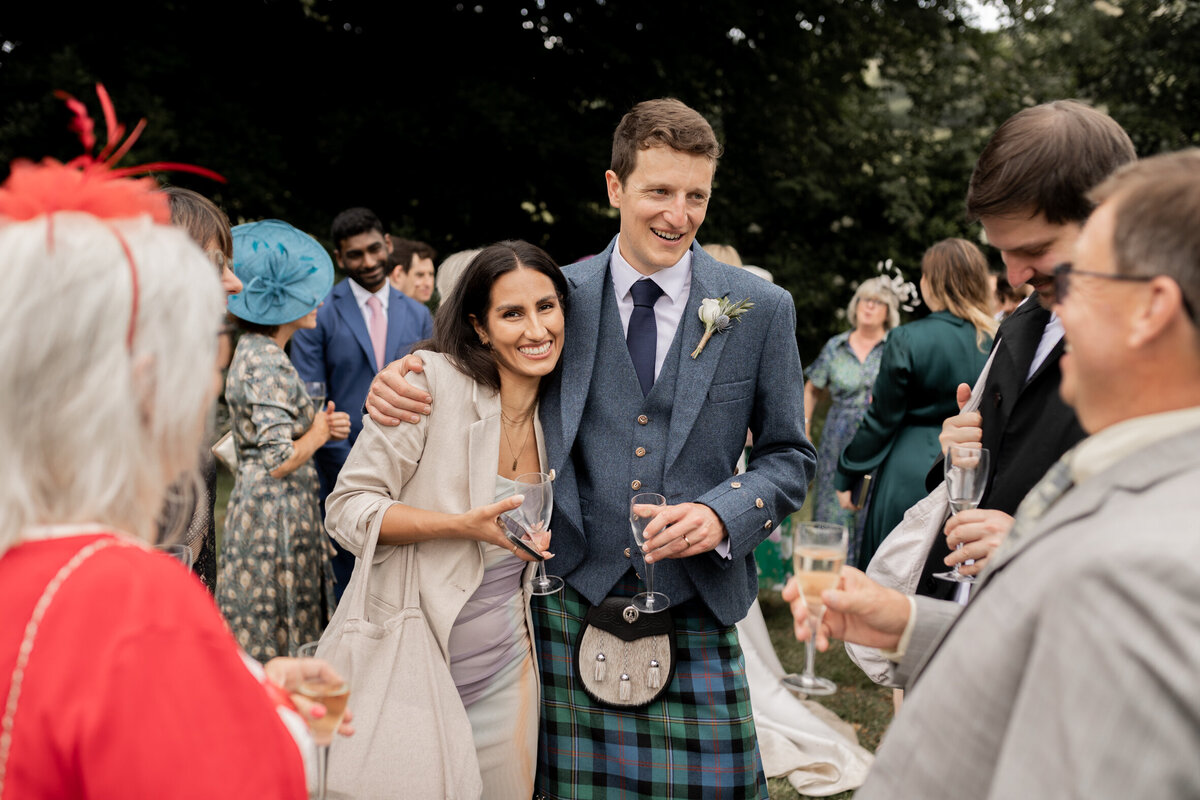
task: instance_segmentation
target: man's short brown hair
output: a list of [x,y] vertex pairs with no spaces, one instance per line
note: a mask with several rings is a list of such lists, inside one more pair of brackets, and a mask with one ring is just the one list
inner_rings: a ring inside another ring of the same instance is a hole
[[1132,142],[1120,125],[1107,115],[1079,101],[1060,100],[1025,109],[1009,118],[995,131],[978,160],[970,180],[967,198],[968,217],[974,221],[984,216],[1043,215],[1050,224],[1083,223],[1094,206],[1087,196],[1088,191],[1121,166],[1137,158]]
[[1200,308],[1200,157],[1200,149],[1193,148],[1178,152],[1154,156],[1125,166],[1090,192],[1089,197],[1094,203],[1113,202],[1116,208],[1112,245],[1116,271],[1121,274],[1168,276],[1176,282],[1193,313]]
[[436,260],[436,252],[433,247],[426,243],[421,241],[392,237],[393,247],[391,258],[391,266],[394,271],[398,267],[403,273],[407,274],[411,268],[414,255],[421,259]]
[[637,152],[658,146],[666,146],[678,151],[707,157],[715,165],[721,154],[721,148],[710,125],[702,115],[677,99],[664,98],[640,102],[622,118],[614,134],[611,167],[622,186],[635,168]]

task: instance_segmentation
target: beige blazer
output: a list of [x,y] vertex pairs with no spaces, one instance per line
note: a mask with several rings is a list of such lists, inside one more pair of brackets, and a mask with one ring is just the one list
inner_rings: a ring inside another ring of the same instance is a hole
[[[418,351],[426,366],[423,373],[411,373],[406,379],[436,397],[431,413],[416,423],[383,428],[367,418],[327,502],[326,526],[333,537],[356,556],[360,554],[373,519],[397,502],[434,511],[457,513],[494,502],[501,431],[499,395],[456,369],[443,354]],[[462,607],[482,582],[483,573],[483,543],[464,539],[441,539],[416,544],[417,566],[421,605],[444,656],[448,659],[448,638]],[[378,545],[370,578],[368,609],[386,615],[399,611],[403,589],[396,546]],[[541,468],[545,471],[546,459],[541,424],[535,414],[535,432]],[[529,609],[530,593],[524,588],[526,619],[532,644],[532,622]],[[524,577],[528,578],[535,564],[529,564]]]

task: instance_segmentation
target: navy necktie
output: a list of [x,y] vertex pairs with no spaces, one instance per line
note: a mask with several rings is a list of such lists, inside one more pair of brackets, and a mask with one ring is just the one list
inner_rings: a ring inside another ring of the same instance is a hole
[[634,305],[629,321],[627,335],[627,345],[644,396],[649,394],[653,386],[657,337],[654,304],[664,292],[653,280],[641,279],[634,283],[631,288]]

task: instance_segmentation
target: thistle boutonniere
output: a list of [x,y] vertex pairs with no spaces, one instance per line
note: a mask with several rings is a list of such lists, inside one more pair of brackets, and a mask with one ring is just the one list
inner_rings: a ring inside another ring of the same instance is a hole
[[698,313],[701,320],[705,325],[705,332],[697,347],[690,355],[694,359],[698,357],[714,333],[725,332],[743,314],[755,306],[748,298],[735,303],[725,298],[705,298],[701,303]]

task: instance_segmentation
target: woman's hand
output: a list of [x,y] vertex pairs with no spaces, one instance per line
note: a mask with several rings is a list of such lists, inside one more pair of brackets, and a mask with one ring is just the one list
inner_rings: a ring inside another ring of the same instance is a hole
[[837,491],[836,494],[840,507],[844,510],[851,511],[856,511],[860,510],[859,506],[854,505],[851,496],[851,490],[847,490],[843,491]]
[[314,414],[313,421],[308,431],[303,436],[310,437],[316,448],[323,446],[331,437],[329,421],[329,414],[327,412]]
[[[506,527],[501,519],[501,515],[519,507],[523,500],[523,495],[513,495],[493,503],[471,509],[460,516],[461,529],[472,538],[508,549],[524,561],[536,561],[508,540]],[[544,537],[545,544],[538,538],[534,538],[533,545],[542,551],[549,542],[549,532],[537,533],[537,537]],[[553,557],[551,553],[543,553],[546,558]]]
[[[268,680],[284,689],[289,695],[301,716],[310,724],[314,720],[324,717],[327,711],[323,704],[317,703],[299,693],[299,688],[303,681],[320,678],[337,680],[338,675],[331,665],[321,659],[277,657],[266,663],[264,667]],[[345,736],[353,735],[354,729],[352,724],[353,714],[348,708],[338,728],[338,734]]]
[[335,411],[335,403],[330,401],[324,414],[327,419],[329,431],[329,438],[336,440],[344,440],[348,438],[351,428],[350,418],[348,413]]

